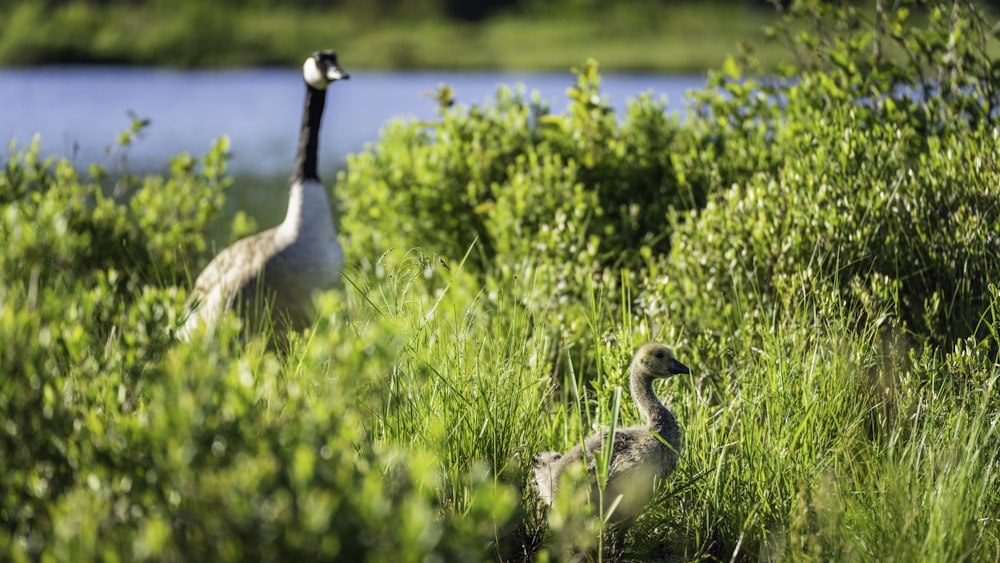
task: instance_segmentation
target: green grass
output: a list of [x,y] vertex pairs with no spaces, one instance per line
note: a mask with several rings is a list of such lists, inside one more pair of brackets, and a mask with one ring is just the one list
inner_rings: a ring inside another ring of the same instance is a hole
[[[440,491],[448,511],[460,515],[472,507],[461,473],[483,461],[499,482],[522,488],[525,507],[531,507],[535,497],[527,490],[528,460],[538,451],[567,449],[596,428],[612,426],[616,399],[623,389],[620,425],[640,423],[627,392],[626,369],[633,347],[648,339],[677,343],[678,356],[695,367],[690,378],[674,378],[658,390],[674,408],[683,427],[684,451],[678,471],[623,542],[602,556],[650,560],[672,555],[685,559],[730,558],[877,560],[898,558],[929,561],[979,560],[995,555],[1000,521],[991,515],[998,502],[1000,449],[994,393],[1000,380],[994,357],[971,350],[957,350],[944,361],[912,357],[877,329],[853,334],[851,311],[820,314],[804,305],[757,323],[740,323],[729,341],[713,346],[689,340],[670,326],[655,334],[647,322],[631,317],[609,318],[596,300],[587,319],[595,335],[587,354],[554,346],[543,330],[534,329],[517,301],[518,286],[509,287],[493,299],[462,283],[461,267],[447,271],[412,252],[395,251],[384,257],[382,282],[355,280],[346,321],[374,316],[391,318],[395,335],[404,335],[394,367],[378,387],[364,390],[380,402],[362,422],[375,440],[435,453],[444,475]],[[538,545],[560,558],[570,547],[597,546],[602,536],[582,517],[585,499],[567,492],[545,520],[532,509],[518,526],[499,525],[501,553]],[[964,389],[950,380],[976,373],[981,385]],[[734,359],[721,373],[705,369],[720,358]],[[429,267],[440,282],[430,291],[423,282]],[[583,372],[595,373],[594,379],[580,379]]]

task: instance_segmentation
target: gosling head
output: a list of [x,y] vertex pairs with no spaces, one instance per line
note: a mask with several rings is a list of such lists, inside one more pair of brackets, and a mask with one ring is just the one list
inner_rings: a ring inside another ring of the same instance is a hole
[[633,361],[633,371],[646,374],[653,378],[664,378],[680,374],[690,374],[690,369],[676,359],[670,347],[659,343],[647,343],[640,348]]
[[344,79],[349,79],[349,74],[340,67],[338,63],[336,54],[332,51],[328,50],[320,50],[315,52],[307,58],[303,65],[303,76],[306,82],[314,88],[322,90],[327,88],[330,84],[337,80]]

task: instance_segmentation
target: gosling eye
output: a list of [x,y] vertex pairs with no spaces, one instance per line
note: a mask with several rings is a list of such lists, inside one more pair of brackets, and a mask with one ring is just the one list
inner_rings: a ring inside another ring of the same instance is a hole
[[662,351],[657,351],[655,354],[656,357],[661,359],[665,357],[665,353]]

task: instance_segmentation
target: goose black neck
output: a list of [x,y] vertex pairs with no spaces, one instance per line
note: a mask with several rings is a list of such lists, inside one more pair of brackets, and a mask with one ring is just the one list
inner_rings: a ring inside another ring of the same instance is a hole
[[292,183],[308,180],[319,180],[317,168],[317,158],[320,126],[326,99],[326,91],[319,89],[307,84],[305,104],[303,112],[299,144],[291,179]]

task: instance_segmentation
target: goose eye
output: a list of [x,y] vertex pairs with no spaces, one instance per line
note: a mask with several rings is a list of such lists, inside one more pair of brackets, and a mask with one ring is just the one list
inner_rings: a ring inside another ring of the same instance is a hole
[[656,357],[661,359],[665,357],[665,355],[663,351],[659,351],[655,353],[655,355]]

